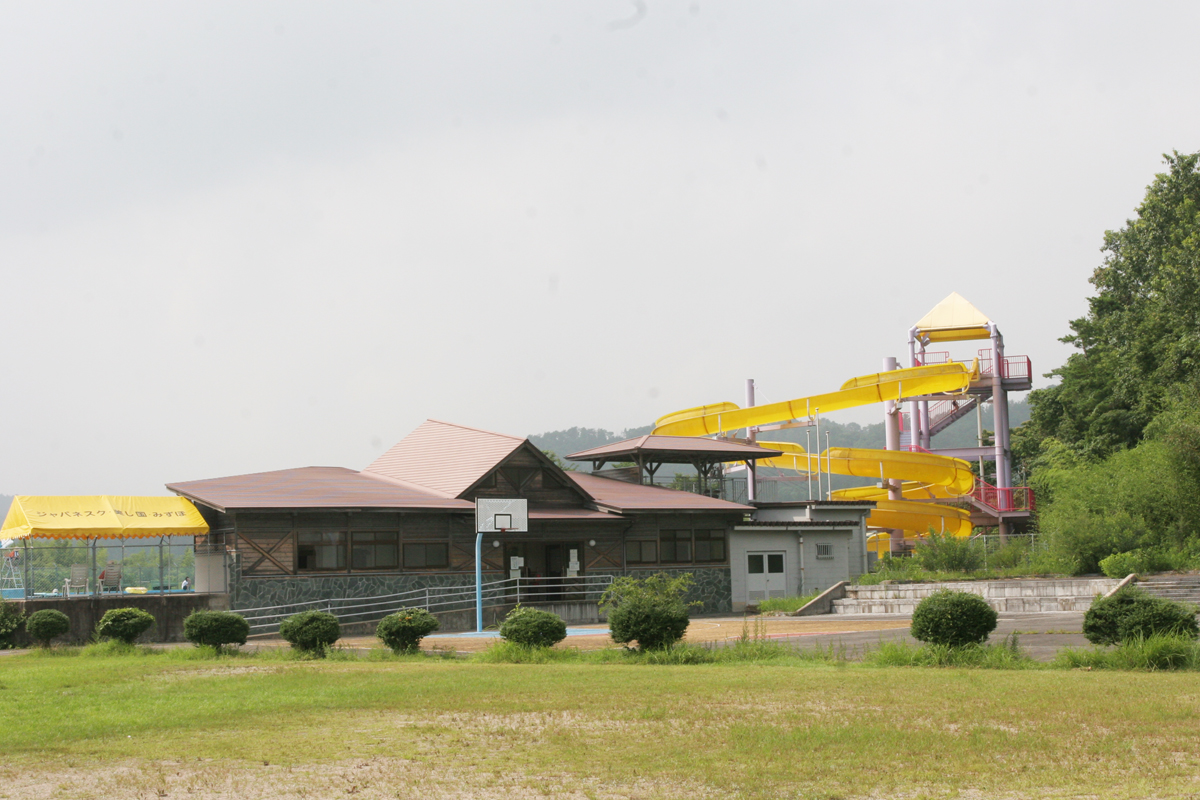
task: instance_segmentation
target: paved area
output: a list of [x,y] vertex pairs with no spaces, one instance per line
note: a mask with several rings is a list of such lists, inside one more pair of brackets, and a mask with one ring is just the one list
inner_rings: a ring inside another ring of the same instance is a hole
[[[1000,613],[998,624],[988,641],[997,642],[1014,633],[1018,635],[1020,647],[1037,661],[1050,661],[1060,649],[1067,647],[1090,647],[1082,632],[1083,612],[1046,612],[1042,613]],[[786,637],[801,647],[814,647],[845,646],[849,652],[861,652],[888,640],[916,643],[908,633],[912,615],[831,615],[820,619],[870,620],[880,622],[891,620],[892,626],[872,631],[857,631],[833,633],[819,633],[804,637]]]
[[[916,642],[908,635],[912,615],[827,615],[812,617],[768,616],[746,617],[701,617],[693,619],[685,640],[692,642],[735,641],[745,629],[749,634],[789,643],[799,647],[844,648],[852,656],[890,640]],[[1020,645],[1035,660],[1050,661],[1061,647],[1089,647],[1081,631],[1083,612],[1053,612],[1049,613],[1002,613],[990,641],[997,642],[1014,633],[1018,634]],[[609,637],[605,625],[571,627],[573,635],[559,646],[597,649],[616,646]],[[423,649],[473,652],[484,649],[494,640],[447,635],[429,637],[423,641]],[[371,637],[356,637],[356,641],[343,643],[369,647],[375,644]]]

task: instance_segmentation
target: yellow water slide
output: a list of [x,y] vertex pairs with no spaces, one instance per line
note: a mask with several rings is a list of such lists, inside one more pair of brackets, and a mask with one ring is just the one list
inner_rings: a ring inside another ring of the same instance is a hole
[[[877,505],[867,521],[868,527],[901,530],[920,535],[931,530],[969,537],[972,529],[968,512],[958,508],[916,500],[957,498],[973,490],[974,476],[967,461],[928,453],[850,448],[830,448],[820,454],[810,454],[797,443],[758,441],[761,446],[782,451],[780,456],[759,460],[757,465],[810,473],[814,468],[835,474],[900,481],[903,500],[890,500],[887,488],[863,487],[833,492],[834,499],[874,501]],[[661,435],[700,436],[808,418],[818,413],[850,408],[888,400],[895,401],[937,393],[963,391],[978,374],[977,363],[969,369],[958,362],[896,370],[847,380],[840,391],[743,409],[732,403],[722,403],[688,409],[659,418],[653,433]]]
[[688,409],[658,418],[654,431],[655,435],[702,436],[718,435],[744,428],[810,418],[819,413],[823,414],[880,402],[965,390],[978,375],[978,363],[969,368],[958,362],[908,368],[858,377],[846,382],[840,390],[798,399],[744,408],[728,402]]
[[783,451],[783,455],[757,461],[757,465],[801,472],[814,472],[818,465],[822,471],[842,475],[902,481],[902,500],[891,500],[887,489],[875,486],[859,487],[832,492],[832,498],[840,500],[868,500],[876,503],[876,508],[868,518],[868,527],[898,529],[922,534],[930,530],[968,537],[972,530],[968,511],[915,500],[954,499],[970,492],[974,485],[974,476],[968,463],[962,460],[928,453],[852,448],[829,448],[820,453],[809,453],[799,444],[758,440],[758,444],[765,448]]

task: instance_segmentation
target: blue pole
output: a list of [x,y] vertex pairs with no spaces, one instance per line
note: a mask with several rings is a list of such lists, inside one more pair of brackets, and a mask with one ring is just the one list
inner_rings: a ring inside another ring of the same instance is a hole
[[482,571],[481,566],[482,532],[477,532],[475,548],[476,595],[477,611],[477,633],[483,633],[482,598]]

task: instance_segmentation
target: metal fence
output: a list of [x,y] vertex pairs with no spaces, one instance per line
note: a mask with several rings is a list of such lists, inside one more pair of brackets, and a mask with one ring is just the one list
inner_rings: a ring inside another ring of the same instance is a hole
[[[331,598],[266,607],[234,609],[249,622],[252,635],[267,635],[277,633],[280,623],[288,617],[304,611],[319,610],[334,614],[343,623],[373,622],[403,608],[419,607],[434,612],[473,610],[476,604],[476,589],[474,585],[431,587],[393,594],[369,597]],[[529,603],[560,602],[597,602],[613,580],[611,575],[592,575],[569,578],[520,578],[489,582],[482,584],[482,598],[484,607]]]
[[1046,541],[1037,533],[1019,534],[1010,533],[1003,537],[997,534],[978,534],[971,537],[970,542],[982,552],[984,569],[1014,567],[1027,563],[1043,551]]
[[190,588],[194,580],[195,554],[190,538],[182,539],[144,540],[33,541],[25,540],[8,543],[3,549],[0,561],[0,590],[5,598],[66,597],[118,593],[164,593],[184,591],[183,584],[186,577]]

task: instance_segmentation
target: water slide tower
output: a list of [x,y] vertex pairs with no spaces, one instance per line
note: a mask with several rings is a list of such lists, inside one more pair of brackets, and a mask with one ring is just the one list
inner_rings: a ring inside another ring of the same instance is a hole
[[[909,366],[932,365],[956,360],[942,346],[957,342],[987,341],[988,345],[977,350],[980,373],[963,395],[926,396],[909,400],[907,415],[893,406],[885,409],[888,448],[930,452],[979,462],[980,475],[970,499],[972,506],[972,521],[977,525],[998,528],[1002,536],[1008,533],[1011,523],[1028,518],[1033,508],[1033,495],[1027,487],[1013,487],[1012,482],[1008,393],[1015,391],[1028,391],[1032,385],[1031,365],[1028,356],[1005,356],[1003,337],[997,324],[957,293],[952,293],[921,318],[909,331]],[[976,447],[941,449],[933,447],[933,436],[974,410],[978,414],[981,405],[990,400],[993,405],[994,442],[988,446],[980,439]],[[995,461],[995,486],[982,479],[984,461]],[[884,368],[895,369],[895,359],[888,359]]]

